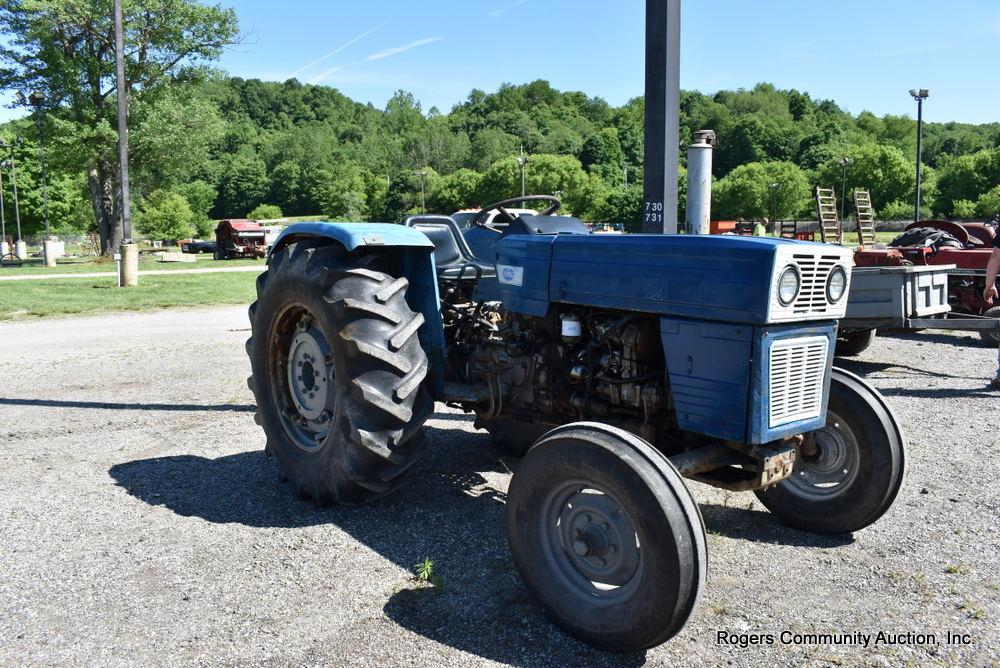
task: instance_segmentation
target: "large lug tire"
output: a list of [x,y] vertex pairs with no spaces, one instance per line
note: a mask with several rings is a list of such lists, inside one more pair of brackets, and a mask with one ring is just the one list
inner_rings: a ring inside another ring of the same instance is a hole
[[[984,342],[993,347],[1000,346],[1000,332],[994,331],[990,331],[980,330],[980,336]],[[1000,305],[987,309],[983,314],[985,317],[994,318],[1000,318]]]
[[532,447],[516,469],[509,488],[506,509],[506,523],[511,554],[522,579],[556,623],[574,637],[603,649],[632,652],[666,642],[684,627],[698,603],[706,582],[707,554],[704,527],[700,513],[683,480],[668,460],[645,441],[620,429],[596,423],[576,423],[554,429]]
[[266,451],[275,457],[283,477],[291,481],[300,495],[320,503],[360,504],[380,498],[397,488],[421,452],[422,426],[434,406],[426,387],[428,361],[416,335],[424,318],[410,309],[405,298],[408,282],[376,268],[384,258],[346,253],[340,246],[308,242],[295,243],[275,253],[257,283],[258,300],[249,308],[253,336],[246,342],[253,374],[247,382],[257,401],[256,419],[267,435]]
[[870,347],[876,336],[876,329],[863,330],[853,331],[838,338],[836,342],[835,354],[839,357],[848,356],[855,356],[859,355]]
[[791,477],[768,489],[756,492],[762,503],[784,523],[794,528],[817,533],[847,533],[863,529],[880,518],[893,503],[903,482],[905,471],[905,438],[892,411],[878,392],[854,374],[834,368],[826,427],[808,434],[798,453]]

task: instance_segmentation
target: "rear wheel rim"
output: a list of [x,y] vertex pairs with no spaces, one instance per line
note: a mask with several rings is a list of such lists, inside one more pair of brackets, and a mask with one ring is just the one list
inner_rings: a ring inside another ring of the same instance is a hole
[[618,604],[634,596],[639,586],[644,560],[635,523],[612,495],[592,483],[583,481],[567,481],[552,488],[545,496],[540,512],[536,514],[544,556],[554,576],[583,602],[600,607]]
[[857,477],[860,467],[860,446],[858,438],[849,424],[832,411],[828,411],[827,426],[808,434],[810,441],[800,446],[792,475],[785,483],[785,487],[795,495],[810,501],[828,500],[845,493]]
[[303,306],[291,306],[276,318],[270,342],[270,358],[271,386],[277,389],[274,396],[275,405],[284,429],[297,448],[306,452],[314,452],[320,449],[330,431],[336,406],[335,377],[332,349],[314,317]]

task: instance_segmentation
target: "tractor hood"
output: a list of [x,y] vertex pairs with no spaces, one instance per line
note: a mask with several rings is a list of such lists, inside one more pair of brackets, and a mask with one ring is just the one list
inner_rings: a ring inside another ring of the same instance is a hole
[[[510,235],[494,244],[502,298],[507,309],[530,315],[544,315],[550,302],[556,302],[754,325],[842,318],[846,309],[847,286],[839,299],[832,303],[827,288],[828,280],[838,266],[846,273],[845,286],[850,277],[851,258],[848,250],[829,245],[768,238],[726,236],[664,235],[600,235],[562,234],[554,235]],[[793,267],[799,278],[799,290],[789,304],[778,299],[778,279],[788,267]]]

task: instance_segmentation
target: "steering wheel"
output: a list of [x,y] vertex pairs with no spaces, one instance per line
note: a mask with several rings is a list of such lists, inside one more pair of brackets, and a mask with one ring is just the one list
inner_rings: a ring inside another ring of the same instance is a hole
[[506,224],[514,223],[515,217],[505,207],[532,201],[540,201],[551,202],[549,207],[542,211],[540,215],[549,216],[557,212],[561,207],[561,200],[557,197],[546,195],[533,195],[508,199],[485,207],[480,210],[472,221],[472,225],[499,233],[503,231],[494,226],[495,222],[485,223],[490,211],[496,210],[505,220]]

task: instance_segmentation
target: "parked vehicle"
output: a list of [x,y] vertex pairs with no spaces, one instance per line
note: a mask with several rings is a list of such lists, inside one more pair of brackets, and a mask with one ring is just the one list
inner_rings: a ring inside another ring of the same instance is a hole
[[[855,264],[859,267],[914,266],[948,266],[948,302],[953,313],[994,318],[1000,317],[1000,307],[989,304],[982,299],[985,286],[987,264],[992,251],[993,239],[996,233],[996,225],[980,223],[955,223],[947,221],[922,221],[908,225],[905,232],[887,246],[862,247],[854,254]],[[979,331],[984,340],[994,345],[1000,344],[1000,333],[992,329],[983,329]]]
[[[247,343],[257,420],[266,434],[266,450],[301,496],[323,503],[360,504],[383,497],[398,488],[427,444],[422,426],[438,401],[470,412],[499,448],[520,457],[506,497],[506,525],[511,554],[522,578],[555,622],[574,636],[605,649],[636,650],[668,641],[689,621],[706,583],[707,548],[703,521],[683,477],[730,490],[753,491],[780,521],[807,532],[842,533],[863,529],[883,515],[893,502],[903,480],[905,438],[880,394],[855,375],[832,367],[838,319],[845,315],[851,258],[847,249],[787,240],[736,236],[594,235],[576,218],[556,215],[560,202],[551,196],[508,200],[478,211],[471,225],[495,236],[490,262],[475,257],[453,218],[414,216],[405,225],[308,223],[291,225],[276,242],[249,312],[253,335]],[[512,215],[509,209],[527,200],[546,202],[544,213]]]
[[221,220],[216,229],[216,247],[214,253],[215,259],[220,260],[238,258],[264,258],[267,253],[267,246],[265,242],[265,232],[263,228],[258,222],[251,220]]
[[207,253],[215,253],[217,246],[216,242],[212,241],[192,240],[181,242],[180,246],[181,252],[194,254]]

